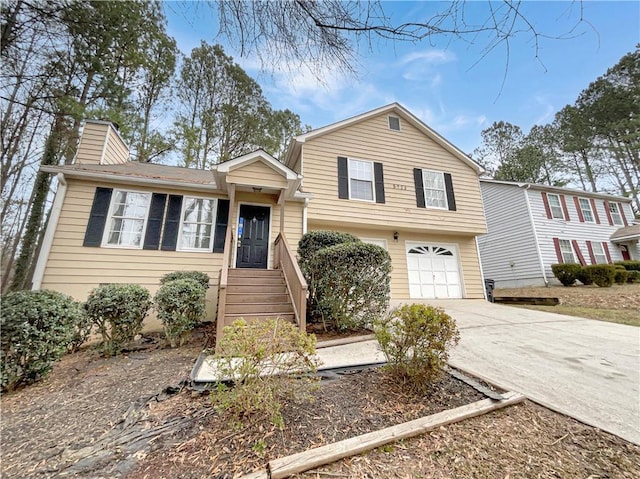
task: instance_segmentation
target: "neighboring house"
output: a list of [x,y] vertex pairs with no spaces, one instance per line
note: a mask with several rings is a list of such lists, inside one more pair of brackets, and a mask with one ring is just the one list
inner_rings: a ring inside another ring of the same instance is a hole
[[348,232],[387,248],[392,259],[391,295],[394,299],[453,298],[484,298],[484,289],[476,240],[486,229],[478,177],[483,169],[404,108],[395,103],[293,138],[282,163],[260,150],[204,170],[131,162],[124,143],[110,122],[86,121],[74,165],[41,167],[42,171],[57,174],[59,185],[32,287],[58,290],[84,301],[92,288],[105,283],[139,283],[155,293],[162,275],[175,270],[201,270],[211,275],[208,316],[213,318],[217,312],[219,328],[237,317],[283,315],[304,324],[305,287],[294,257],[300,237],[309,230],[328,229]]
[[488,233],[479,238],[480,254],[485,278],[496,281],[496,287],[540,286],[556,282],[550,266],[557,263],[602,264],[628,259],[640,260],[640,225],[632,224],[634,218],[630,199],[611,195],[543,185],[482,179],[480,181],[488,229]]

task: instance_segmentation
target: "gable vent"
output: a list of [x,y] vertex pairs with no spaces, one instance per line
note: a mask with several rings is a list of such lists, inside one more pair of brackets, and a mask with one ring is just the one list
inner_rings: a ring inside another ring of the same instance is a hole
[[400,121],[399,117],[391,116],[389,116],[388,119],[389,129],[391,130],[400,131]]

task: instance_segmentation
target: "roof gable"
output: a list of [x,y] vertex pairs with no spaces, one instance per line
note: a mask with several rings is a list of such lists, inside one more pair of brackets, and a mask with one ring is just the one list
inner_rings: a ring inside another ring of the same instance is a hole
[[298,175],[291,169],[279,161],[262,149],[260,149],[255,151],[214,166],[213,170],[223,174],[228,174],[235,170],[249,165],[258,161],[263,163],[282,176],[287,180],[294,180],[298,179]]
[[295,137],[290,144],[286,154],[284,163],[290,165],[294,162],[301,149],[302,145],[307,141],[370,119],[376,116],[394,114],[410,124],[427,137],[450,153],[455,157],[480,174],[484,172],[483,168],[458,148],[436,132],[400,104],[396,102],[326,126]]

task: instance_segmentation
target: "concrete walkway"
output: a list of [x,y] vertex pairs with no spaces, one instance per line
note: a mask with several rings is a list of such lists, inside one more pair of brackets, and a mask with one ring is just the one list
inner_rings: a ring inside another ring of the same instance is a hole
[[508,390],[521,392],[534,401],[586,423],[614,434],[640,446],[640,328],[489,303],[482,300],[436,300],[428,303],[442,307],[456,320],[461,333],[461,341],[450,357],[450,364]]

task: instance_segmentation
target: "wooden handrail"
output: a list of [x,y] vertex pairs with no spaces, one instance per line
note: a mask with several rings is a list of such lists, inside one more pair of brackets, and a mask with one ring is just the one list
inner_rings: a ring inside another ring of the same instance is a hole
[[226,310],[226,293],[228,282],[228,273],[234,248],[234,241],[233,226],[231,220],[235,205],[235,190],[233,186],[229,193],[230,200],[226,231],[222,265],[219,277],[218,292],[217,320],[216,329],[216,346],[222,337],[224,326],[224,318]]
[[306,331],[306,314],[307,292],[308,286],[300,269],[297,261],[290,248],[284,232],[280,232],[275,241],[275,251],[274,259],[275,267],[282,270],[292,302],[297,323],[302,332]]

